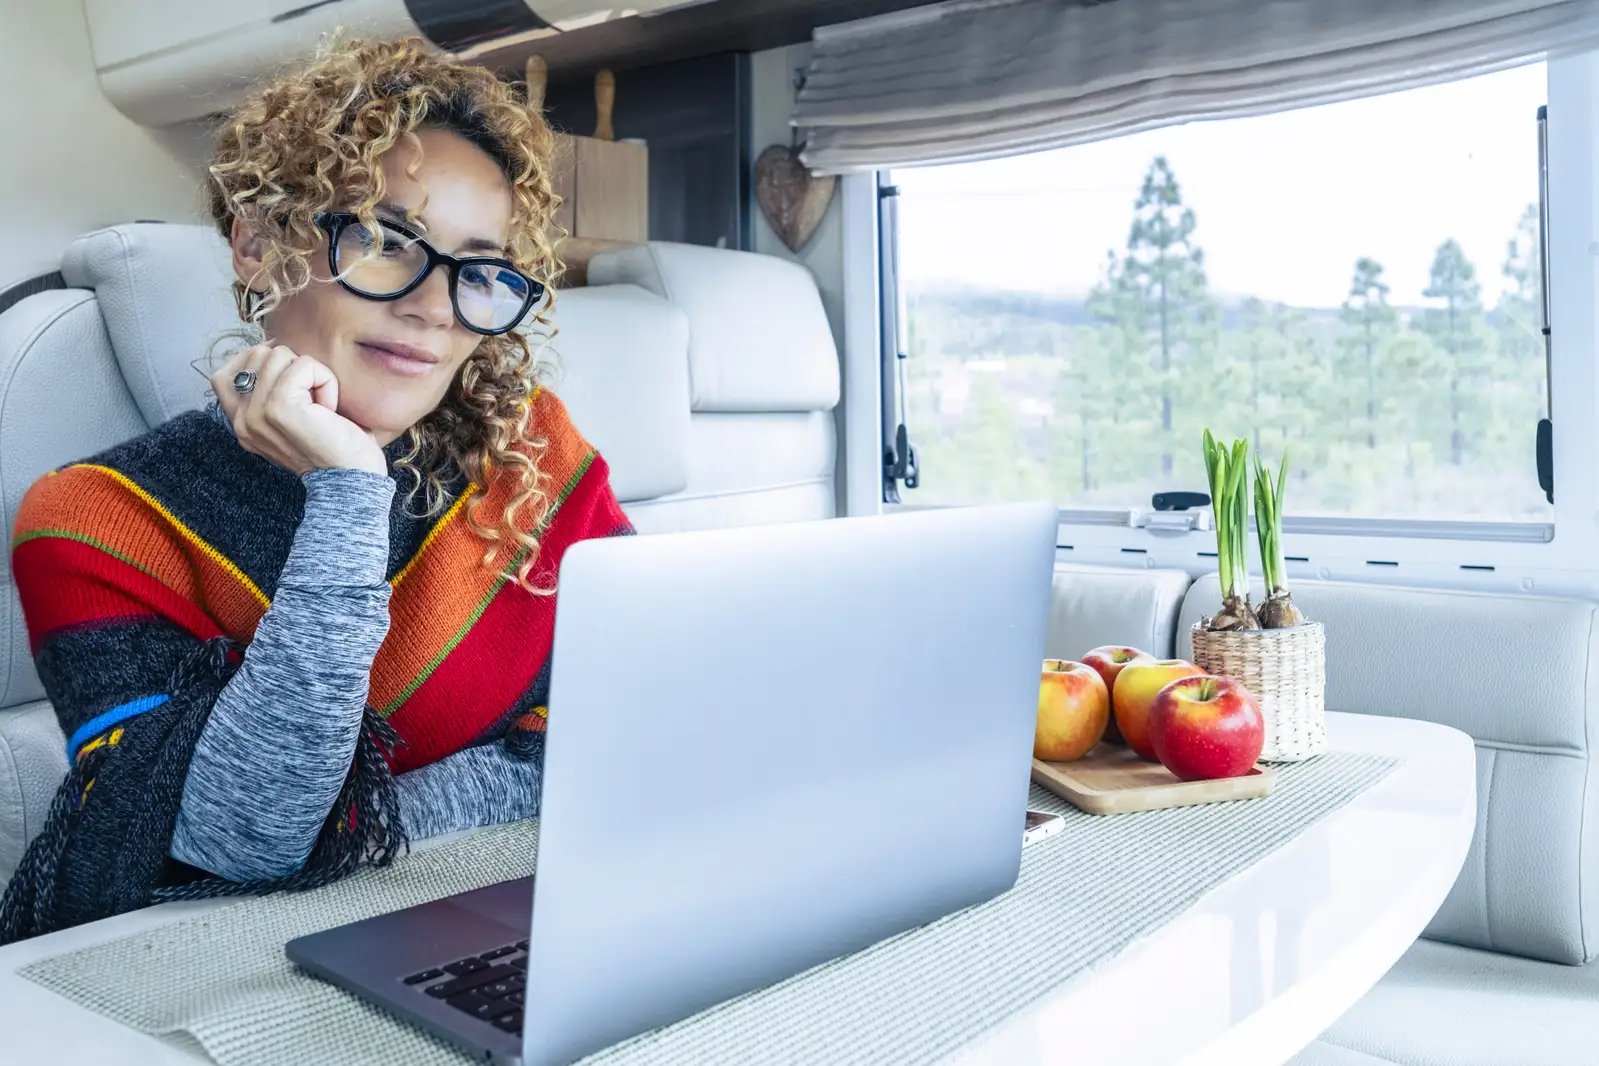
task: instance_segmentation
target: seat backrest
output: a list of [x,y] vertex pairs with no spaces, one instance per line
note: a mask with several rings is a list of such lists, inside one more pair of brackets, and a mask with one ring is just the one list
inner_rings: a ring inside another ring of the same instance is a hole
[[835,474],[837,438],[834,410],[840,398],[841,378],[838,354],[814,278],[803,266],[772,256],[666,242],[653,242],[601,252],[590,261],[587,278],[592,286],[636,285],[668,301],[687,315],[690,404],[686,485],[678,492],[625,507],[641,533],[782,521],[825,519],[836,514]]
[[[108,228],[81,237],[66,251],[61,272],[69,288],[33,295],[0,314],[0,503],[9,535],[20,499],[32,482],[51,468],[105,449],[204,402],[208,387],[201,360],[211,342],[237,323],[228,286],[231,273],[226,244],[209,228],[148,223]],[[0,708],[42,698],[13,584],[9,550],[0,557],[0,645],[7,652],[0,666]]]
[[1133,647],[1164,659],[1173,655],[1178,615],[1191,582],[1188,573],[1178,570],[1139,569],[1057,563],[1054,570],[1051,625],[1046,646],[1046,657],[1076,660],[1097,646],[1114,645]]
[[[1328,710],[1426,719],[1466,731],[1476,742],[1478,822],[1470,852],[1452,891],[1429,925],[1426,936],[1472,947],[1575,965],[1599,956],[1599,777],[1594,745],[1599,736],[1599,645],[1595,645],[1599,605],[1588,600],[1297,580],[1292,588],[1296,604],[1326,629]],[[1178,655],[1191,655],[1190,626],[1220,608],[1219,582],[1212,574],[1195,582],[1185,601],[1177,634]]]
[[102,230],[80,239],[66,252],[61,272],[69,288],[32,295],[0,314],[0,497],[8,548],[0,554],[0,885],[9,879],[28,842],[40,830],[65,766],[64,741],[34,669],[25,625],[12,578],[9,535],[21,497],[34,480],[52,468],[119,443],[203,401],[208,382],[191,363],[203,356],[207,343],[234,323],[225,244],[205,228],[147,224]]

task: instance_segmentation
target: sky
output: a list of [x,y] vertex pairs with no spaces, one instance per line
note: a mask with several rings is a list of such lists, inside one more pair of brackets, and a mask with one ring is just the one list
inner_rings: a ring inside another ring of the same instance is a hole
[[1476,266],[1485,305],[1492,306],[1503,285],[1500,272],[1506,246],[1525,207],[1538,199],[1536,109],[1547,100],[1546,67],[1541,63],[1454,83],[1255,118],[1193,123],[1075,147],[990,161],[893,171],[893,180],[901,189],[901,269],[909,284],[955,281],[979,287],[1084,295],[1098,280],[1108,249],[1124,250],[1134,201],[1152,158],[1164,153],[1197,220],[1195,240],[1204,250],[1211,290],[1229,296],[1253,295],[1302,307],[1336,307],[1345,299],[1356,258],[1370,255],[1382,264],[1393,304],[1418,304],[1437,245],[1454,236]]

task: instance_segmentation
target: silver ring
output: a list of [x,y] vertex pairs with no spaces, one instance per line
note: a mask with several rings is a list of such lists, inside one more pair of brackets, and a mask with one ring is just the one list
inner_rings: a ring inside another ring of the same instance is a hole
[[233,386],[238,393],[249,393],[255,386],[257,379],[257,371],[253,369],[243,369],[233,377]]

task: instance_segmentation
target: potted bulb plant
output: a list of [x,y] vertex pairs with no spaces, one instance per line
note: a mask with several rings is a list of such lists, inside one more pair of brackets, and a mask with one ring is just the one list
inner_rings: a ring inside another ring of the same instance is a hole
[[1217,544],[1218,572],[1223,600],[1221,612],[1207,619],[1207,629],[1214,631],[1256,630],[1262,628],[1250,602],[1246,554],[1248,498],[1244,490],[1247,467],[1248,441],[1239,439],[1228,448],[1218,443],[1207,428],[1204,438],[1204,456],[1211,493]]
[[1235,678],[1257,697],[1265,724],[1265,742],[1260,759],[1269,762],[1300,761],[1326,749],[1325,710],[1325,644],[1322,624],[1307,620],[1291,599],[1281,541],[1288,462],[1286,451],[1276,475],[1255,455],[1253,492],[1257,540],[1261,557],[1265,596],[1258,608],[1252,601],[1246,560],[1249,516],[1248,441],[1238,440],[1223,446],[1207,429],[1202,445],[1212,498],[1222,605],[1217,614],[1201,618],[1191,629],[1194,662],[1208,673]]
[[1305,618],[1294,604],[1288,586],[1285,561],[1281,547],[1282,507],[1288,469],[1288,456],[1286,448],[1274,486],[1270,468],[1265,467],[1257,453],[1255,457],[1255,504],[1257,533],[1267,597],[1257,613],[1261,628],[1274,630],[1291,628],[1305,624]]

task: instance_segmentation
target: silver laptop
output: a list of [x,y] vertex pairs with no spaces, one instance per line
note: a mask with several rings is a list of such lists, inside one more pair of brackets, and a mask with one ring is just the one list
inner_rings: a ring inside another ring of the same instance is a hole
[[914,512],[786,525],[581,541],[568,550],[561,566],[536,874],[293,940],[285,948],[293,962],[490,1062],[535,1066],[561,1064],[997,895],[1012,887],[1018,872],[1057,526],[1055,506],[1041,503]]

